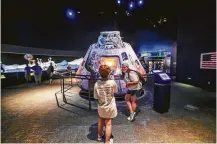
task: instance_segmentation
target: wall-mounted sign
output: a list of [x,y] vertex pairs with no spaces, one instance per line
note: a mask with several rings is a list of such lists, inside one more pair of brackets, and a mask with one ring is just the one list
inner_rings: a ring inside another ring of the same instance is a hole
[[200,63],[200,68],[203,69],[216,69],[216,54],[217,52],[211,52],[209,53],[203,53],[201,54]]
[[171,56],[171,53],[166,51],[148,51],[150,52],[145,52],[141,53],[141,57],[164,57]]
[[150,53],[143,53],[142,52],[141,57],[149,57],[150,55]]

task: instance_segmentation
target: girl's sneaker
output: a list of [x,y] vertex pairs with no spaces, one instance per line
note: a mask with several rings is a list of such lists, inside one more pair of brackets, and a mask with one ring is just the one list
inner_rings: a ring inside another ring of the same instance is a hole
[[135,119],[136,113],[137,112],[132,112],[134,113],[131,113],[129,117],[128,116],[127,120],[132,121]]
[[110,140],[110,144],[113,144],[113,136],[111,136]]
[[102,136],[99,136],[99,134],[97,139],[98,141],[102,141],[102,140],[104,137],[104,132],[102,132]]
[[112,134],[110,138],[109,144],[113,144],[113,138],[114,138]]

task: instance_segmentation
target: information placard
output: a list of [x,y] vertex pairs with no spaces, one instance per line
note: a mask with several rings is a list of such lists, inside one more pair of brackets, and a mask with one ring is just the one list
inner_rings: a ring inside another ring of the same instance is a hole
[[169,76],[165,73],[160,74],[158,75],[162,78],[160,79],[167,80],[171,80]]
[[153,73],[159,73],[163,71],[160,70],[153,70]]

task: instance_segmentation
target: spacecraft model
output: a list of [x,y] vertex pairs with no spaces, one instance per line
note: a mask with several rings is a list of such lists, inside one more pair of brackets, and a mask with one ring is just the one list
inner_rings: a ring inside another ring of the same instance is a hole
[[80,59],[76,59],[70,62],[68,62],[65,60],[64,59],[61,63],[57,63],[57,65],[55,71],[60,72],[64,72],[68,70],[69,67],[71,69],[77,71],[77,69],[78,69],[80,64],[82,63],[83,59],[84,58],[78,58]]
[[53,62],[51,57],[49,57],[47,62],[42,62],[43,61],[41,59],[42,64],[41,62],[41,65],[39,65],[43,68],[41,69],[47,70],[51,63],[52,63],[52,64],[54,68],[55,71],[56,67],[56,64],[54,60]]
[[[40,65],[42,67],[43,71],[47,71],[47,69],[50,65],[51,62],[54,67],[54,70],[60,72],[62,72],[67,71],[67,67],[70,66],[72,70],[77,70],[80,64],[83,60],[83,58],[77,59],[73,61],[69,62],[65,61],[65,60],[60,63],[55,63],[55,61],[52,61],[50,57],[47,62],[42,62],[42,59]],[[4,73],[9,73],[24,72],[24,70],[26,66],[26,64],[22,64],[18,65],[20,64],[7,65],[0,63],[2,64],[0,64],[5,71]],[[30,60],[31,63],[27,64],[31,67],[34,66],[34,60]],[[2,70],[1,72],[3,72]]]
[[[129,43],[123,42],[121,38],[120,33],[119,31],[104,31],[106,32],[101,32],[99,37],[98,38],[98,42],[91,45],[90,46],[85,56],[83,61],[79,67],[78,71],[75,73],[78,75],[88,75],[95,74],[97,75],[100,65],[106,64],[107,65],[111,67],[114,76],[123,74],[122,73],[121,68],[122,63],[128,63],[131,69],[135,70],[139,72],[143,75],[147,74],[146,73],[139,60],[137,56]],[[88,86],[88,80],[81,80],[80,83],[81,90],[80,95],[82,92],[86,93],[88,89],[93,90],[93,86],[96,81],[91,81],[90,88]],[[115,80],[118,85],[118,94],[125,94],[127,90],[125,82],[122,80]]]
[[59,72],[62,72],[67,71],[68,63],[66,60],[64,60],[60,63],[58,63],[55,70]]

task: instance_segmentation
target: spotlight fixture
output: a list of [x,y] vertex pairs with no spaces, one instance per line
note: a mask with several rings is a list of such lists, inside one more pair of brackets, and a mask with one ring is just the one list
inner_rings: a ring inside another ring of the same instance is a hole
[[73,9],[69,8],[67,9],[66,10],[66,17],[69,19],[75,19],[76,17],[76,13]]
[[121,0],[117,0],[117,4],[120,5],[121,4]]
[[138,5],[141,6],[143,5],[143,0],[138,0]]
[[134,4],[135,3],[131,1],[130,3],[129,1],[129,10],[133,10],[135,6]]

